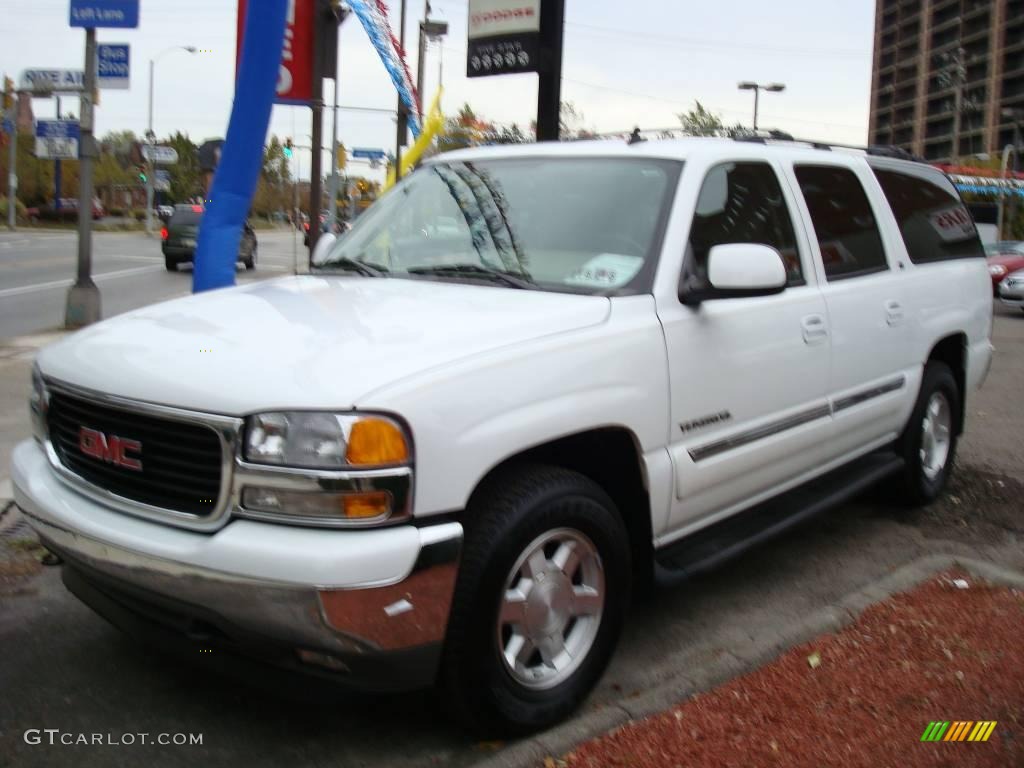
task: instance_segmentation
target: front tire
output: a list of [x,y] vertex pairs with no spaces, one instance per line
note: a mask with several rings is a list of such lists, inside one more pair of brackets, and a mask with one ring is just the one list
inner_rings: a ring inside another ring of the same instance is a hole
[[590,692],[608,664],[620,634],[631,589],[631,566],[628,534],[611,498],[595,483],[579,473],[544,465],[524,465],[500,471],[484,482],[466,509],[466,539],[449,622],[440,680],[443,695],[456,718],[473,731],[492,737],[524,734],[553,725],[568,716]]
[[957,419],[960,412],[961,394],[955,378],[947,365],[936,360],[926,364],[918,398],[907,426],[897,443],[897,448],[905,463],[902,480],[902,497],[911,506],[925,505],[936,499],[944,489],[952,469],[957,443]]

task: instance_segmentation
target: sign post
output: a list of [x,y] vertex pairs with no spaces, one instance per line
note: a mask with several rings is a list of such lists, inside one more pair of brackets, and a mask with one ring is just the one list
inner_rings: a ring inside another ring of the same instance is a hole
[[469,0],[469,13],[467,59],[467,78],[527,72],[538,72],[537,141],[559,140],[560,92],[565,0]]
[[99,321],[101,314],[100,292],[91,277],[91,244],[93,201],[93,173],[95,160],[98,156],[98,146],[94,137],[94,104],[97,82],[97,54],[96,27],[134,28],[138,26],[139,0],[70,0],[69,26],[85,28],[85,62],[80,104],[79,156],[80,162],[79,176],[80,182],[78,210],[78,258],[76,282],[69,290],[66,301],[65,324],[67,328],[77,328]]

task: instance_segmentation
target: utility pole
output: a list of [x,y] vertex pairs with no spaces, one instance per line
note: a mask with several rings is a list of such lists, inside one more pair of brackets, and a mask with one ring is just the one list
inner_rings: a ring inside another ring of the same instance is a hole
[[17,127],[15,93],[13,81],[5,76],[2,107],[3,120],[10,126],[9,137],[8,192],[8,227],[13,232],[16,228],[16,214],[17,198],[16,194],[18,183],[16,169],[17,147]]
[[93,165],[98,153],[94,135],[94,102],[96,83],[96,29],[91,27],[86,29],[84,79],[80,105],[80,132],[79,169],[80,185],[78,209],[78,258],[76,283],[69,289],[66,302],[65,325],[69,328],[78,328],[100,320],[101,310],[100,292],[91,277],[91,252],[93,181]]
[[[62,188],[62,163],[60,158],[56,158],[54,162],[55,208],[58,212],[61,208]],[[56,118],[59,122],[61,118],[61,100],[59,95],[55,95],[56,107]]]
[[338,79],[336,71],[333,80],[333,105],[331,159],[331,174],[329,178],[328,191],[329,202],[327,223],[329,232],[333,232],[335,227],[338,172],[338,159],[337,155],[338,141]]
[[[448,23],[430,20],[431,7],[429,0],[425,0],[424,18],[419,25],[419,43],[417,73],[417,91],[422,104],[424,89],[425,62],[428,42],[434,40],[439,40],[448,33]],[[440,84],[441,71],[439,68],[439,88]]]
[[565,0],[541,0],[540,43],[541,58],[538,70],[537,141],[555,141],[559,140],[560,124],[560,98]]

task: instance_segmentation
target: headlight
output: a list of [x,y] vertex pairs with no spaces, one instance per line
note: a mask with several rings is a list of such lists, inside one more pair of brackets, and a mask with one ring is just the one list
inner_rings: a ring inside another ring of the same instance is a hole
[[1003,265],[991,265],[988,268],[991,275],[997,276],[1001,276],[1007,274],[1007,267]]
[[31,375],[32,387],[29,403],[31,424],[34,438],[41,442],[45,439],[46,431],[46,411],[47,407],[45,386],[39,366],[34,364]]
[[411,457],[410,443],[400,425],[384,416],[294,411],[261,414],[251,417],[247,426],[245,456],[249,462],[281,466],[316,469],[339,469],[351,467],[376,467],[407,463]]

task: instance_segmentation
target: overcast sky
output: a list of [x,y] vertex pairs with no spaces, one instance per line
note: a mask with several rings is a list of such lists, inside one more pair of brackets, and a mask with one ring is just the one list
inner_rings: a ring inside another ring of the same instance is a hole
[[[751,123],[752,93],[736,90],[737,80],[779,81],[787,84],[784,94],[762,94],[760,125],[781,128],[797,136],[853,143],[866,142],[874,10],[871,0],[824,2],[820,0],[716,0],[707,3],[690,0],[567,0],[562,95],[584,115],[583,127],[605,131],[678,125],[676,114],[699,100],[728,123]],[[197,141],[224,135],[230,110],[234,69],[236,1],[228,0],[143,0],[137,30],[99,29],[99,42],[127,42],[131,44],[132,89],[103,91],[97,115],[98,134],[127,128],[141,134],[146,128],[148,60],[169,47],[189,44],[205,51],[191,55],[180,51],[163,56],[156,68],[155,129],[159,137],[180,129]],[[427,58],[426,104],[437,88],[439,55],[443,55],[445,113],[453,113],[467,100],[480,115],[499,122],[527,125],[536,112],[536,76],[529,74],[466,79],[465,66],[467,0],[432,0],[433,17],[450,22],[450,33],[442,48],[432,44]],[[26,68],[83,68],[84,31],[68,27],[68,0],[0,0],[0,69],[15,78]],[[393,109],[396,97],[389,78],[354,15],[345,22],[340,33],[339,104]],[[393,149],[395,130],[391,115],[343,110],[339,115],[339,135],[345,145]],[[275,106],[270,131],[307,144],[311,121],[308,108]],[[423,12],[423,0],[408,0],[407,45],[415,68],[417,22]],[[53,116],[52,100],[35,100],[36,117]],[[399,0],[390,0],[393,22],[397,25]],[[303,154],[302,177],[308,176],[309,155]],[[330,115],[325,118],[325,136],[331,136]],[[330,101],[332,83],[325,83],[325,98]]]

